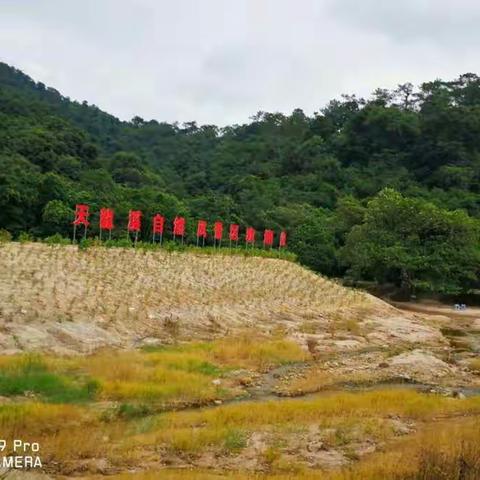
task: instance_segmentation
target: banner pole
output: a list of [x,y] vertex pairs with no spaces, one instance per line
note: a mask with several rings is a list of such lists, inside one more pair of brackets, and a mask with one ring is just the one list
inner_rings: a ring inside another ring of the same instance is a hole
[[73,243],[77,242],[76,241],[76,225],[74,222],[73,233]]

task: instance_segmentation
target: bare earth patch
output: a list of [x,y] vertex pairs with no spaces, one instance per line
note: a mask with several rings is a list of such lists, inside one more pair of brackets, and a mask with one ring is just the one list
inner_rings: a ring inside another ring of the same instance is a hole
[[310,340],[312,351],[331,352],[362,349],[366,347],[417,343],[439,345],[445,342],[438,328],[423,321],[418,316],[403,312],[368,294],[343,287],[288,261],[238,256],[201,255],[98,248],[81,251],[77,247],[11,243],[2,245],[0,259],[0,350],[4,353],[38,350],[60,353],[88,353],[105,346],[128,348],[149,344],[171,343],[179,340],[208,339],[225,336],[249,328],[268,334],[282,332],[306,348]]

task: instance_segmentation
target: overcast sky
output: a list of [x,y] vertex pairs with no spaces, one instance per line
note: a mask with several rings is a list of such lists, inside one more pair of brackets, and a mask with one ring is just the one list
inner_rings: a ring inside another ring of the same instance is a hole
[[259,110],[289,112],[298,107],[309,114],[322,108],[327,101],[345,92],[365,96],[378,87],[391,88],[408,81],[416,84],[437,78],[450,79],[467,72],[480,73],[480,4],[478,0],[150,0],[0,0],[0,60],[15,66],[35,79],[55,88],[63,94],[79,101],[86,100],[125,120],[137,115],[149,120],[228,124],[244,122]]

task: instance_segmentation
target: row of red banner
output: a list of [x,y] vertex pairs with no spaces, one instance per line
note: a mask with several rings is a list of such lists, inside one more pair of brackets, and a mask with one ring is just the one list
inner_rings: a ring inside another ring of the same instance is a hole
[[[75,210],[75,218],[73,222],[74,227],[82,225],[86,228],[90,225],[89,218],[90,215],[89,206],[84,204],[77,204]],[[100,230],[105,230],[111,232],[114,228],[114,213],[113,209],[107,208],[101,208],[99,224]],[[142,218],[143,214],[138,210],[130,210],[127,227],[128,231],[137,234],[141,229]],[[152,219],[152,233],[155,240],[155,235],[163,236],[165,224],[165,217],[159,214],[155,214]],[[185,234],[186,222],[184,217],[176,216],[173,222],[173,227],[172,231],[174,238],[178,236],[183,238]],[[224,226],[222,221],[215,221],[213,228],[213,237],[215,241],[221,242],[224,236]],[[207,237],[207,221],[203,220],[198,220],[196,237],[205,240]],[[232,242],[238,242],[239,238],[240,228],[239,224],[230,224],[228,239]],[[272,247],[275,235],[273,230],[265,229],[263,236],[263,245]],[[247,227],[245,233],[245,243],[255,244],[256,230],[252,227]],[[285,247],[287,240],[286,232],[282,231],[279,236],[279,247]]]

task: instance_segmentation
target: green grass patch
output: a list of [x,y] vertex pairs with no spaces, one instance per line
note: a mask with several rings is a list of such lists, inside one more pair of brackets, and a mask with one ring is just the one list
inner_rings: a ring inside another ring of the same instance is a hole
[[237,452],[241,450],[247,446],[247,436],[245,432],[241,430],[235,429],[229,429],[225,435],[224,444],[224,448],[229,452]]
[[148,405],[142,404],[138,404],[138,405],[126,403],[122,403],[115,412],[117,417],[127,420],[145,417],[152,414],[152,409]]
[[39,358],[32,356],[27,356],[17,364],[4,368],[0,372],[0,395],[11,396],[32,394],[41,396],[43,400],[55,403],[69,403],[86,402],[94,399],[98,389],[98,383],[92,380],[87,381],[82,384],[77,384],[70,379],[61,375],[55,373],[49,372],[46,366]]

